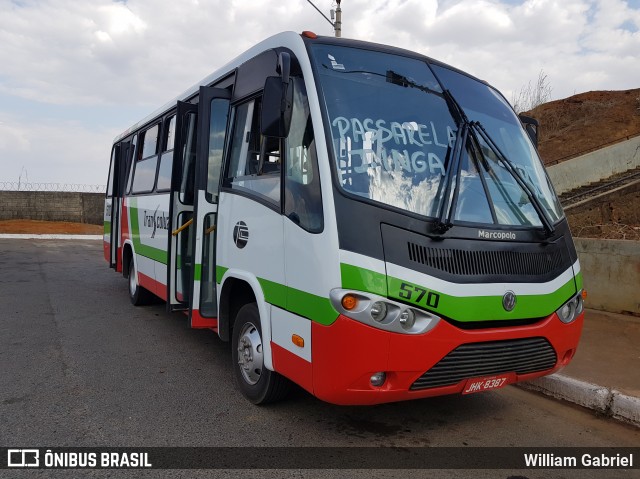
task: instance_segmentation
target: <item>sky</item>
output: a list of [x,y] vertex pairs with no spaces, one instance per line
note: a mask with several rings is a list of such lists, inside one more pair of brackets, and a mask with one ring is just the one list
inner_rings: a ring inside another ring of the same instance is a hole
[[[311,30],[321,35],[333,35],[332,26],[305,0],[0,0],[0,189],[3,182],[24,182],[105,185],[112,141],[115,136],[256,43],[278,32]],[[343,36],[406,48],[453,65],[493,84],[510,100],[529,82],[535,82],[541,72],[545,73],[553,100],[592,90],[622,90],[640,87],[640,0],[342,0]],[[328,17],[333,0],[313,0]]]

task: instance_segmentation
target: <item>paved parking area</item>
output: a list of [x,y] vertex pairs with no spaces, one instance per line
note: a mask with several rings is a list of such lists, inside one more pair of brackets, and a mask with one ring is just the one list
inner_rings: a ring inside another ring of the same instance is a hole
[[[297,389],[288,401],[266,407],[257,407],[247,402],[234,387],[231,371],[229,347],[209,331],[188,329],[183,315],[166,313],[163,303],[135,309],[129,302],[124,279],[105,264],[100,241],[0,239],[0,383],[0,445],[47,446],[395,446],[637,446],[640,442],[640,431],[571,406],[512,387],[470,396],[454,396],[369,407],[343,407],[326,404]],[[563,477],[598,477],[597,471],[563,471]],[[321,471],[323,477],[360,477],[355,473]],[[430,477],[431,471],[414,471],[410,477]],[[529,471],[525,477],[555,477]],[[487,474],[487,477],[508,477],[508,473]],[[362,477],[371,477],[373,473],[364,471]],[[92,471],[99,476],[109,471]],[[300,477],[292,471],[285,476]]]

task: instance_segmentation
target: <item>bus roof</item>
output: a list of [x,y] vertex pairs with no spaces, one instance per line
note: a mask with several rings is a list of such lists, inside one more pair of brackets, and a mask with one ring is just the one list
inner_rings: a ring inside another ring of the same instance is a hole
[[[300,33],[286,31],[272,36],[260,42],[225,64],[141,120],[136,123],[114,138],[114,143],[118,142],[149,122],[162,115],[176,106],[177,101],[185,101],[196,94],[201,86],[206,86],[221,78],[242,64],[266,50],[281,47],[285,47],[295,51],[300,51],[305,47]],[[387,52],[422,59],[434,64],[438,64],[480,81],[490,86],[486,81],[479,79],[468,73],[432,58],[416,52],[392,46],[357,40],[324,36],[318,36],[316,41],[320,43],[326,43]]]
[[302,41],[300,34],[289,31],[277,34],[262,41],[228,62],[203,79],[198,82],[162,106],[115,137],[113,142],[115,143],[126,137],[140,127],[175,107],[177,101],[184,101],[191,97],[198,92],[200,86],[204,86],[209,85],[219,78],[230,72],[240,65],[266,50],[278,47],[292,47],[297,41],[302,46]]

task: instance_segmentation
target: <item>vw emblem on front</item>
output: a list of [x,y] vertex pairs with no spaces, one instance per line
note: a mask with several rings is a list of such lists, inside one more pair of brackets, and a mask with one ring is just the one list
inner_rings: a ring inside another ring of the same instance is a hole
[[233,232],[233,236],[234,242],[237,247],[241,249],[245,247],[248,241],[249,237],[249,231],[247,226],[245,222],[239,221],[235,226]]
[[506,311],[512,311],[514,308],[516,304],[516,300],[517,300],[515,293],[511,291],[507,291],[504,295],[502,299],[502,303],[503,307]]

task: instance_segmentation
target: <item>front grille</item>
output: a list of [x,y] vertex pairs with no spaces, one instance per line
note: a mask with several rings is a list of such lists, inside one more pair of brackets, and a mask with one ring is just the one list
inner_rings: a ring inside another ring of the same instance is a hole
[[539,276],[548,274],[562,268],[563,262],[561,252],[558,248],[548,252],[529,252],[472,250],[433,248],[417,244],[409,241],[408,246],[409,260],[450,274],[467,276],[474,275],[525,276]]
[[415,390],[455,385],[465,379],[489,376],[506,373],[514,372],[519,375],[543,371],[553,368],[557,361],[555,350],[544,337],[464,344],[448,354],[433,367],[414,382],[410,389]]

